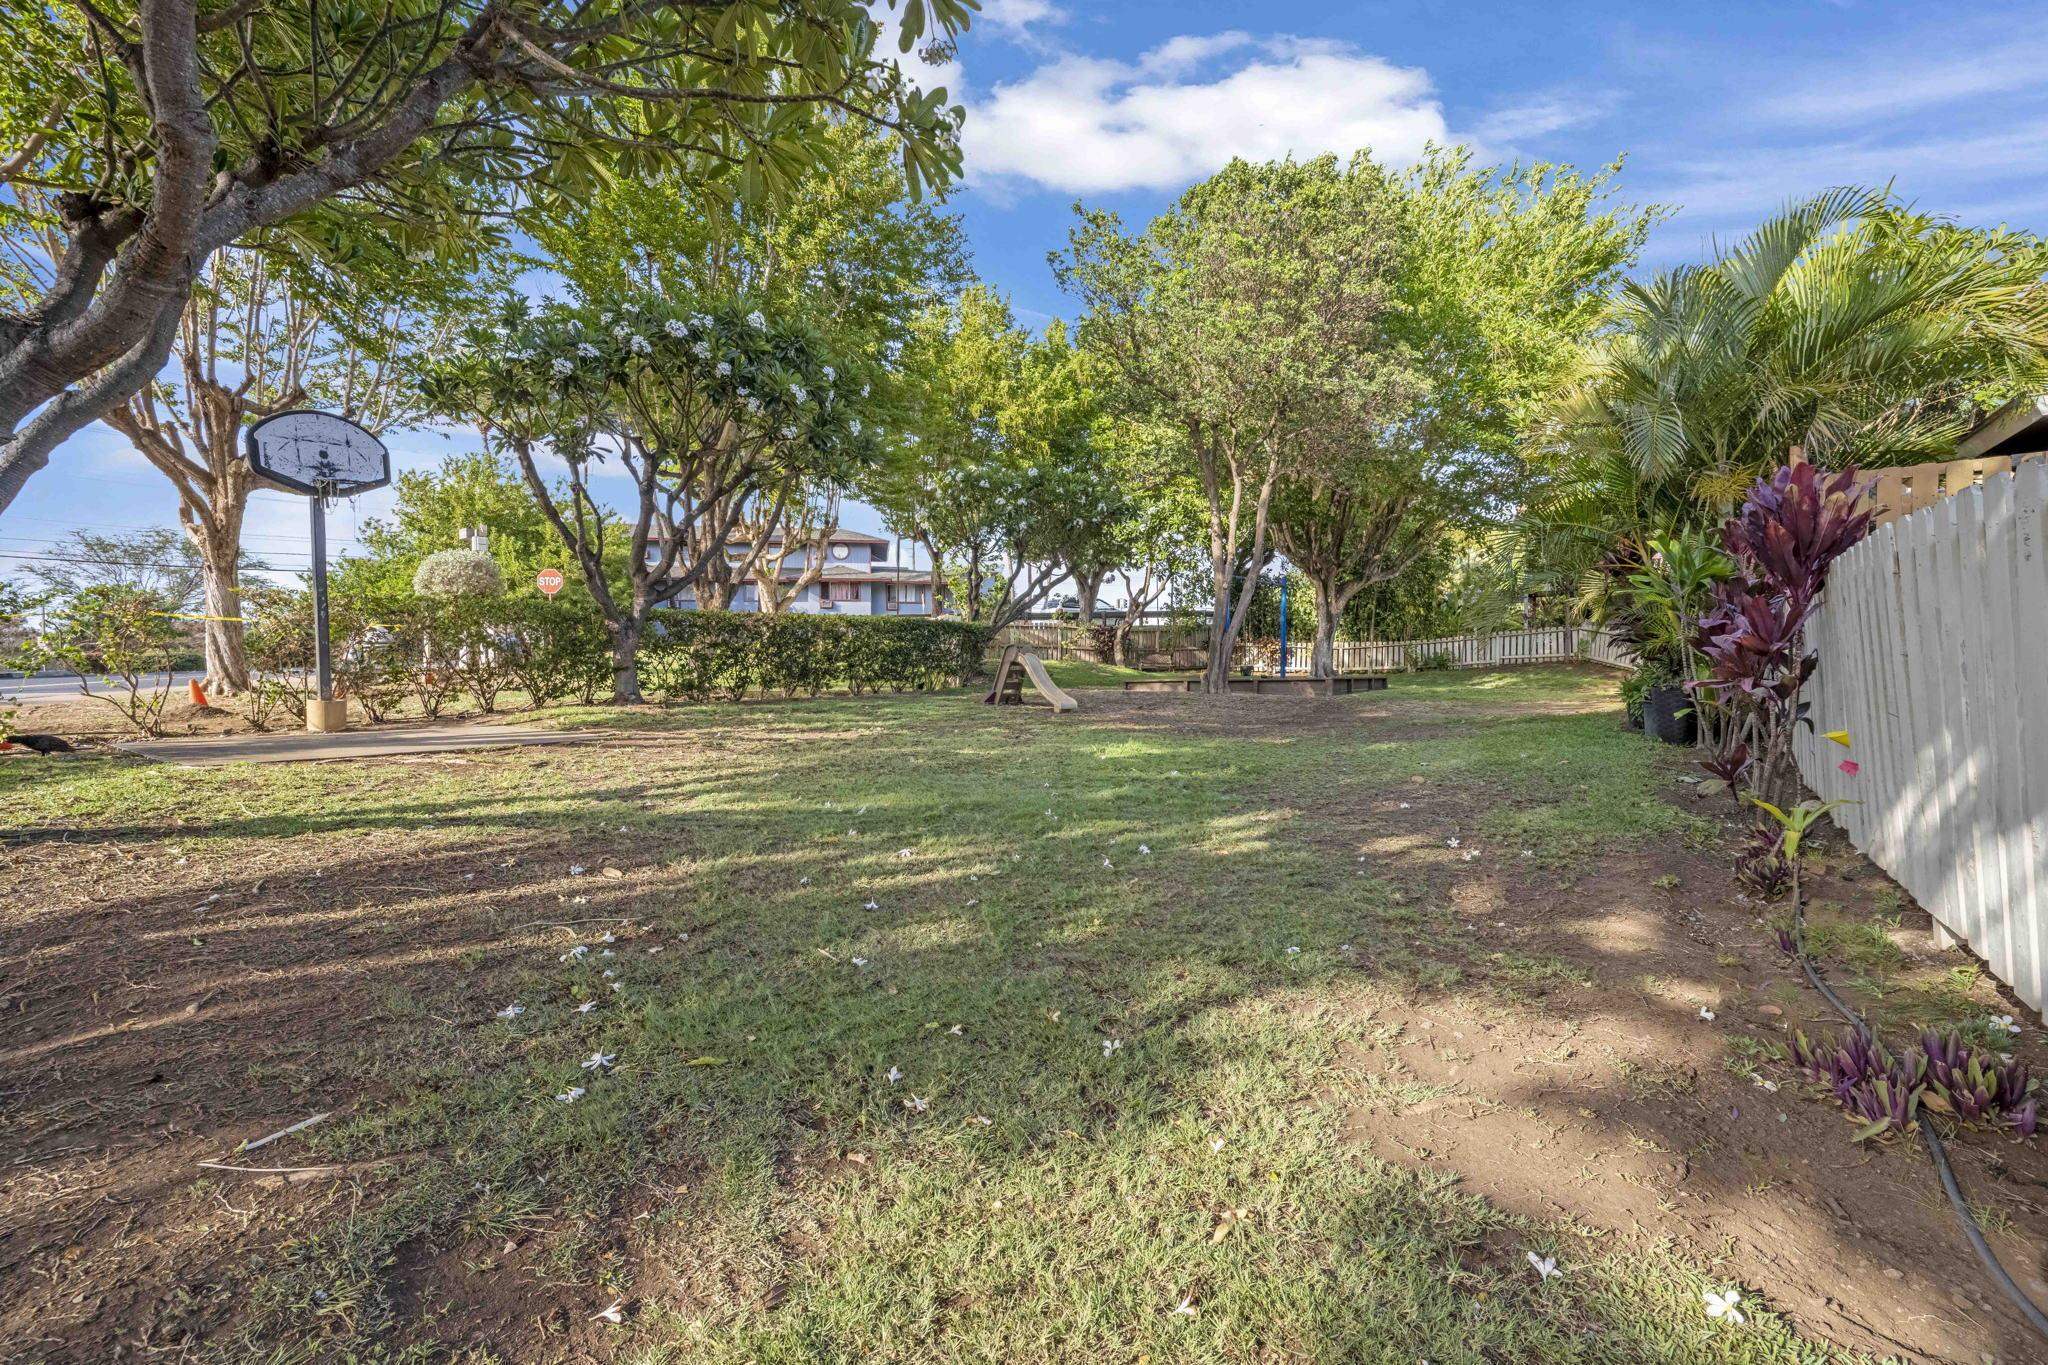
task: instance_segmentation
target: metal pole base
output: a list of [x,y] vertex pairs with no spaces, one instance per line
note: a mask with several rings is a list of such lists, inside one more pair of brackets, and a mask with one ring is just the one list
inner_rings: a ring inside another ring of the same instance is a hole
[[324,733],[342,731],[348,728],[346,699],[321,700],[313,697],[307,701],[307,729],[311,732]]

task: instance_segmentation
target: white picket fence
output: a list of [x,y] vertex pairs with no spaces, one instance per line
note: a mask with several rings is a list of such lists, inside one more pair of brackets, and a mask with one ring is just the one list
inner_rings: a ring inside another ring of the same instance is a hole
[[[2048,1002],[2048,462],[2035,459],[1882,527],[1838,560],[1809,634],[1821,664],[1806,692],[1818,735],[1802,732],[1795,750],[1804,781],[1823,798],[1854,801],[1832,813],[1854,844],[1899,881],[1937,922],[1983,957],[1993,972],[2036,1009]],[[1849,732],[1848,751],[1820,736],[1835,729]],[[1838,765],[1846,758],[1859,766],[1853,776]]]
[[[1339,673],[1381,673],[1412,670],[1439,659],[1446,659],[1453,668],[1484,668],[1548,662],[1589,661],[1632,669],[1634,654],[1603,631],[1588,627],[1556,626],[1523,630],[1393,642],[1338,642],[1333,645],[1333,669]],[[1312,644],[1289,641],[1288,672],[1308,673],[1311,665]]]

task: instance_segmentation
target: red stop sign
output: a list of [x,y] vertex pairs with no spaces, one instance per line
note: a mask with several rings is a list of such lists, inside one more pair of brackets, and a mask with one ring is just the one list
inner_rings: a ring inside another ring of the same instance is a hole
[[538,572],[535,580],[537,588],[544,594],[551,597],[557,594],[563,586],[564,578],[560,569],[546,568]]

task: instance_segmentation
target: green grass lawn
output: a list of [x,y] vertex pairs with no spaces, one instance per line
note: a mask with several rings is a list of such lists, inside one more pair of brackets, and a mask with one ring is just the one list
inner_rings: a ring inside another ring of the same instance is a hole
[[1047,672],[1055,683],[1064,688],[1118,687],[1125,681],[1156,676],[1135,668],[1083,661],[1046,660]]
[[[630,729],[633,743],[500,752],[457,763],[175,770],[110,759],[0,768],[0,796],[17,820],[103,833],[160,824],[196,888],[254,866],[285,886],[375,866],[404,887],[368,908],[434,940],[436,917],[489,913],[489,927],[401,986],[365,977],[361,1022],[326,1040],[354,1083],[338,1118],[277,1149],[279,1160],[366,1162],[358,1195],[250,1260],[230,1358],[379,1360],[431,1341],[474,1363],[542,1354],[464,1344],[464,1297],[511,1291],[563,1309],[548,1330],[563,1351],[598,1332],[606,1356],[634,1362],[985,1361],[1799,1361],[1829,1359],[1761,1310],[1741,1332],[1710,1325],[1699,1310],[1705,1267],[1667,1249],[1522,1220],[1340,1140],[1342,1059],[1415,991],[1453,987],[1470,968],[1449,910],[1394,858],[1362,866],[1345,812],[1412,782],[1469,801],[1464,830],[1556,865],[1695,831],[1700,821],[1660,799],[1660,755],[1615,724],[1611,679],[1559,670],[1396,679],[1384,725],[1201,729],[1133,713],[994,711],[957,696],[564,714],[562,723]],[[1126,671],[1054,664],[1063,686],[1107,685]],[[1372,975],[1349,965],[1354,940],[1384,948]],[[1539,1281],[1524,1253],[1555,1254],[1568,1273]],[[433,1296],[397,1287],[432,1266]],[[624,1298],[622,1326],[587,1318]]]

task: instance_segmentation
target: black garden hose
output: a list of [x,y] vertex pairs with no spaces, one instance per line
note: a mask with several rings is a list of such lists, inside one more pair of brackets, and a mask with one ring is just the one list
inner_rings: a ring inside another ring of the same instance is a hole
[[[1942,1143],[1929,1120],[1923,1117],[1917,1124],[1944,1190],[1971,1246],[1994,1282],[2040,1336],[2048,1340],[2048,1316],[2014,1281],[1987,1242],[1977,1221],[1969,1210]],[[1798,962],[1808,981],[1858,1033],[1866,1046],[1876,1053],[1878,1042],[1864,1017],[1847,1005],[1821,977],[1805,947],[1803,899],[1795,889],[1796,946]]]

